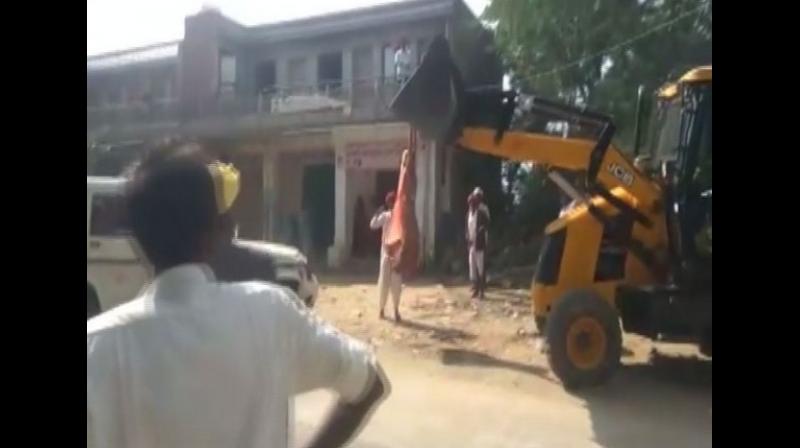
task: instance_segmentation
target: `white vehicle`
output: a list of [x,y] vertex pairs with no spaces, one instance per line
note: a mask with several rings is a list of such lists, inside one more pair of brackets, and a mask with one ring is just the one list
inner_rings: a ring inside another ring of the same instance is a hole
[[[131,236],[125,220],[122,199],[124,180],[120,178],[104,177],[87,177],[87,318],[133,299],[152,276],[152,269]],[[318,294],[318,282],[316,276],[309,270],[306,257],[296,248],[279,244],[259,241],[242,240],[237,238],[234,243],[269,257],[275,265],[277,283],[292,289],[307,306],[313,307]]]

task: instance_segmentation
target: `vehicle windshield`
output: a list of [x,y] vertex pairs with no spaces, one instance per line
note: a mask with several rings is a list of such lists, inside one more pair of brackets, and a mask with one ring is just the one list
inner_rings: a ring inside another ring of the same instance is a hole
[[653,162],[657,164],[663,161],[677,160],[680,138],[681,112],[680,99],[674,99],[657,101],[654,106],[650,120],[648,144],[649,152]]

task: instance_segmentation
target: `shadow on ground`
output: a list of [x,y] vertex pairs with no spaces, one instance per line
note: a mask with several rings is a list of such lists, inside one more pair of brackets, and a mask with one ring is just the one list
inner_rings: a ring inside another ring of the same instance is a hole
[[[374,268],[361,273],[356,270],[345,272],[336,271],[322,272],[317,272],[316,274],[320,285],[329,286],[350,286],[367,285],[372,286],[376,285],[378,280],[378,269]],[[431,277],[421,277],[403,282],[404,287],[426,287],[440,284],[441,283],[438,279]]]
[[661,447],[712,447],[712,372],[711,361],[695,357],[677,357],[655,354],[648,364],[623,365],[609,383],[595,388],[569,392],[574,396],[583,399],[589,412],[596,441],[599,445],[610,448]]
[[[599,387],[567,392],[583,401],[590,417],[595,441],[598,445],[610,448],[671,447],[712,447],[711,361],[693,357],[674,357],[656,354],[648,364],[623,365],[610,382]],[[442,349],[441,360],[444,365],[458,365],[507,369],[536,376],[554,382],[546,368],[498,359],[482,353],[460,349]]]
[[483,353],[470,350],[460,349],[442,349],[440,352],[442,363],[446,365],[460,365],[481,367],[502,368],[513,370],[524,373],[536,375],[549,381],[553,381],[549,378],[547,369],[541,367],[510,361],[498,359]]
[[413,330],[429,332],[431,338],[445,342],[450,342],[460,340],[469,340],[477,338],[474,334],[458,329],[453,328],[441,327],[405,319],[395,323],[396,325]]
[[712,386],[712,360],[691,356],[672,356],[654,352],[651,356],[650,362],[646,364],[639,364],[623,366],[621,374],[623,378],[628,377],[632,379],[643,379],[678,386],[690,387],[710,393]]
[[523,303],[526,305],[531,305],[529,291],[522,290],[494,289],[490,288],[487,291],[487,298],[494,300],[502,300],[514,303]]

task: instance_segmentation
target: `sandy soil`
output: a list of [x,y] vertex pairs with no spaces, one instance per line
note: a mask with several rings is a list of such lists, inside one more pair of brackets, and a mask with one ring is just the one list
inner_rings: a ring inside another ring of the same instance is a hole
[[[547,366],[545,355],[537,350],[538,336],[525,290],[491,289],[485,302],[474,305],[469,298],[467,284],[423,280],[413,282],[404,288],[401,310],[404,322],[394,323],[390,305],[386,307],[388,320],[378,320],[377,296],[372,277],[325,276],[316,311],[343,330],[373,344],[393,384],[393,393],[352,446],[367,448],[406,447],[612,447],[616,448],[653,447],[710,447],[712,439],[711,420],[711,362],[698,358],[692,346],[656,344],[635,336],[626,336],[623,366],[607,386],[578,393],[566,392]],[[309,436],[329,405],[331,397],[322,391],[299,397],[297,409],[298,447]],[[650,355],[654,346],[658,354]]]
[[[348,277],[324,277],[316,311],[345,331],[377,347],[385,345],[405,350],[416,356],[440,358],[446,363],[459,356],[487,357],[499,362],[521,363],[535,369],[547,369],[546,359],[539,349],[541,342],[532,314],[528,290],[500,288],[490,288],[484,301],[470,300],[468,285],[462,281],[418,280],[404,286],[400,310],[403,321],[394,323],[390,297],[387,301],[385,320],[379,320],[377,289],[372,278],[366,276]],[[633,335],[625,335],[623,363],[628,365],[647,364],[650,360],[654,344],[647,339]],[[656,351],[674,356],[698,356],[696,349],[689,345],[659,344]]]

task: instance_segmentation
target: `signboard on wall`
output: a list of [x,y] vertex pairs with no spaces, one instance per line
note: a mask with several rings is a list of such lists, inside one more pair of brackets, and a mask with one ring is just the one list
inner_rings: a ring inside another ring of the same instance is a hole
[[282,160],[290,160],[301,164],[302,165],[316,164],[333,163],[334,153],[332,149],[325,149],[321,148],[319,149],[290,150],[281,152],[279,156]]
[[[370,170],[381,169],[398,169],[400,162],[402,152],[408,145],[408,139],[394,139],[390,140],[386,140],[366,142],[358,142],[350,143],[345,146],[345,167],[348,169],[366,169]],[[423,151],[426,145],[422,144],[419,149]]]

